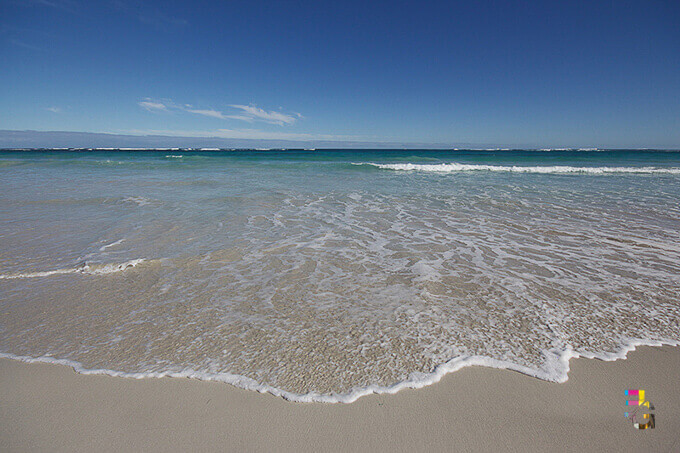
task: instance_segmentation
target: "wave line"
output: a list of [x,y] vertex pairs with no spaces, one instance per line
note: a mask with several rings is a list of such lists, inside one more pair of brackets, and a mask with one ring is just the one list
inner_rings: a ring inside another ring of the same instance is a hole
[[445,173],[476,171],[551,174],[570,174],[574,173],[585,174],[680,174],[680,168],[676,167],[606,167],[585,167],[563,166],[515,166],[472,164],[451,163],[433,164],[416,164],[412,163],[398,164],[383,164],[368,162],[364,163],[353,163],[353,165],[370,165],[381,169],[403,171],[415,171]]

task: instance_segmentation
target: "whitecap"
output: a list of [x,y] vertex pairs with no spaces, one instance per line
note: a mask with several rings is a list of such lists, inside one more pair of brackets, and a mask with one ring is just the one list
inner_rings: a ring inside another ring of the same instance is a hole
[[417,164],[413,163],[395,164],[370,163],[354,163],[354,165],[368,165],[387,170],[432,172],[441,173],[447,173],[477,171],[502,172],[527,173],[550,174],[643,174],[680,174],[680,168],[676,167],[653,167],[649,166],[641,167],[586,167],[564,166],[518,166],[471,164],[452,163],[432,164]]
[[103,246],[98,250],[103,251],[104,251],[109,248],[114,247],[120,244],[126,240],[124,238],[109,244]]
[[139,206],[143,206],[148,205],[152,203],[151,200],[145,197],[139,196],[131,196],[123,199],[124,202],[131,202],[135,203]]

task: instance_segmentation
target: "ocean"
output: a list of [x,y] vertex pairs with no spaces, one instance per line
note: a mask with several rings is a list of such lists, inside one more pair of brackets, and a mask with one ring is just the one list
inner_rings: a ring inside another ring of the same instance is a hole
[[636,345],[680,344],[680,152],[649,150],[161,150],[0,150],[0,356],[68,364],[80,372],[137,377],[181,376],[225,382],[297,401],[351,402],[363,395],[431,384],[447,373],[471,365],[507,368],[550,381],[565,382],[571,357],[621,358]]

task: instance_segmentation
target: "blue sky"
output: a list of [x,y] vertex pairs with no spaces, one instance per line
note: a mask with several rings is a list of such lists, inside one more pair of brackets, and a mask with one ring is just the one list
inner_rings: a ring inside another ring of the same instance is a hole
[[545,146],[680,147],[680,3],[676,1],[442,2],[318,1],[112,1],[51,0],[0,0],[0,130],[72,131],[230,138],[484,144]]

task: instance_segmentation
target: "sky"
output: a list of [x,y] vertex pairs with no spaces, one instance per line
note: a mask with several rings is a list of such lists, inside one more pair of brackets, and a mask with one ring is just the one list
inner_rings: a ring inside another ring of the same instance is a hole
[[0,147],[8,131],[60,131],[246,140],[281,140],[338,143],[454,144],[547,147],[641,147],[680,148],[680,1],[447,1],[443,2],[359,1],[274,1],[0,0],[0,131]]

